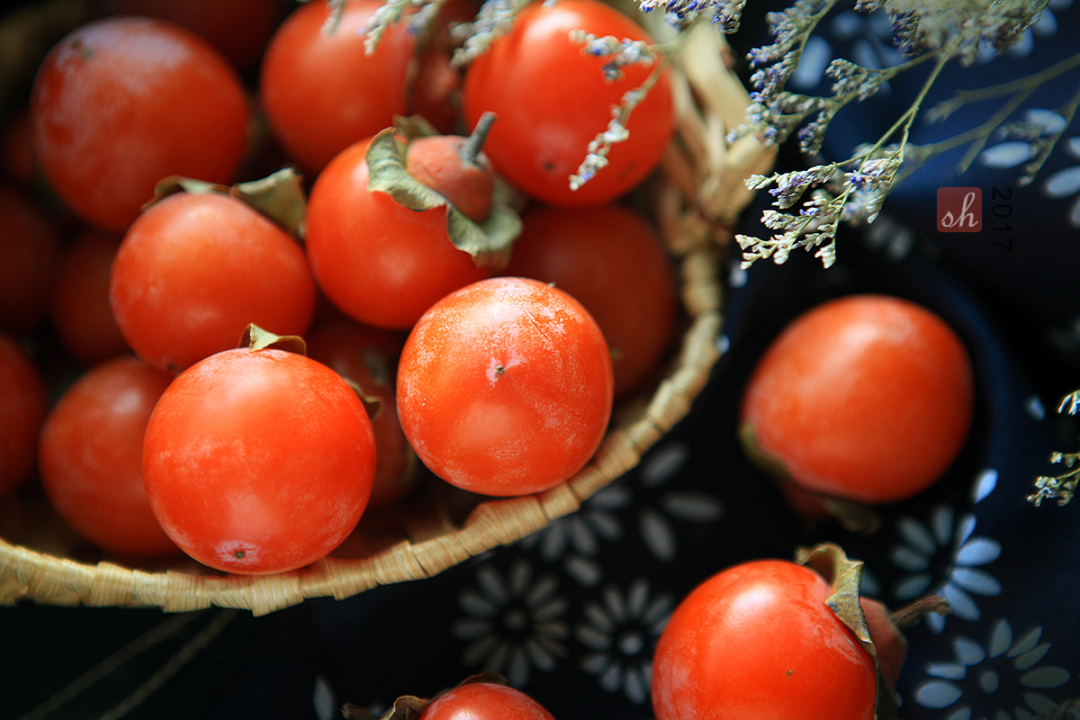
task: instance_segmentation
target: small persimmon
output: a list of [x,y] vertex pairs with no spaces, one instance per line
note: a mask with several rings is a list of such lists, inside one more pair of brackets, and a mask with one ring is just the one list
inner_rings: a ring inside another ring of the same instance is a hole
[[320,174],[311,191],[307,208],[306,252],[313,274],[326,297],[347,316],[365,325],[392,330],[408,330],[430,306],[450,292],[487,277],[505,265],[509,247],[520,231],[520,220],[503,196],[490,164],[480,150],[489,120],[470,138],[440,135],[421,119],[411,118],[357,143],[336,156]]
[[752,457],[809,493],[866,504],[888,503],[910,498],[927,489],[943,475],[961,451],[972,424],[974,408],[974,372],[965,346],[952,328],[936,314],[911,301],[883,295],[865,294],[838,298],[811,309],[788,326],[765,352],[749,380],[741,406],[740,437]]
[[406,169],[410,175],[442,195],[467,217],[478,223],[484,222],[490,214],[495,176],[491,163],[482,152],[482,146],[495,117],[494,113],[485,113],[470,136],[438,135],[417,138],[408,145],[406,156]]

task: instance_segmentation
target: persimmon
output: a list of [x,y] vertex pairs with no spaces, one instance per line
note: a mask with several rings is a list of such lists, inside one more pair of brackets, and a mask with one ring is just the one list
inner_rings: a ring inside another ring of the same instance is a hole
[[235,347],[250,322],[281,335],[301,335],[307,329],[314,309],[315,285],[300,245],[285,230],[242,201],[219,191],[200,193],[178,192],[149,207],[133,224],[120,245],[110,276],[110,302],[122,335],[139,356],[161,368],[177,371],[217,352]]
[[747,385],[740,412],[740,436],[750,455],[808,493],[868,504],[888,503],[913,497],[931,486],[957,458],[968,436],[974,414],[974,372],[965,346],[954,330],[935,313],[907,299],[875,294],[840,297],[819,305],[794,320],[775,340],[759,361]]
[[466,216],[478,223],[484,222],[490,213],[495,179],[494,171],[490,162],[481,150],[488,132],[495,119],[494,113],[487,113],[481,120],[472,134],[467,137],[455,135],[436,135],[417,138],[408,144],[406,155],[406,171],[419,181],[442,195]]
[[5,390],[0,395],[0,497],[11,492],[29,478],[35,468],[39,433],[47,411],[47,400],[44,382],[39,370],[30,359],[9,336],[0,335],[0,386]]
[[499,187],[484,153],[476,151],[483,139],[483,129],[470,138],[440,135],[423,124],[388,129],[341,152],[321,173],[311,191],[307,209],[306,253],[316,281],[331,302],[351,318],[363,324],[386,329],[408,330],[433,303],[456,289],[489,276],[504,264],[508,249],[521,228],[517,214],[496,193]]
[[408,112],[407,78],[416,41],[403,23],[389,26],[383,34],[374,53],[367,54],[364,35],[360,32],[382,5],[382,0],[354,0],[343,4],[340,19],[331,33],[326,30],[334,12],[328,0],[313,0],[297,6],[275,32],[266,49],[259,77],[259,99],[273,132],[289,157],[311,176],[317,175],[334,157],[352,145],[392,124],[394,116]]
[[19,334],[29,332],[36,328],[47,313],[49,294],[55,265],[60,252],[60,233],[50,217],[22,191],[13,187],[0,185],[0,215],[4,220],[4,229],[0,236],[0,330]]
[[175,174],[223,184],[232,182],[246,146],[250,114],[249,101],[236,70],[208,41],[174,23],[146,17],[126,16],[101,19],[76,29],[54,47],[40,67],[33,86],[30,107],[34,153],[46,179],[63,202],[81,219],[98,228],[123,232],[134,221],[162,178]]
[[396,367],[404,338],[395,333],[361,325],[346,318],[324,322],[313,328],[306,337],[307,356],[326,365],[357,385],[366,397],[376,400],[379,404],[372,421],[376,450],[376,464],[371,496],[368,505],[368,512],[390,506],[405,496],[415,484],[415,456],[409,447],[399,422],[396,401]]
[[579,302],[563,291],[535,279],[498,277],[476,282],[444,297],[419,319],[406,341],[398,368],[397,401],[403,429],[417,455],[432,472],[456,487],[485,495],[502,496],[523,495],[547,490],[569,479],[590,460],[602,440],[612,412],[613,376],[609,349],[598,325]]
[[678,316],[678,299],[675,275],[657,232],[651,223],[635,209],[621,204],[605,204],[586,208],[532,207],[522,214],[522,232],[515,242],[512,256],[504,274],[520,275],[552,283],[569,293],[582,303],[598,323],[612,351],[616,398],[622,398],[639,389],[655,372],[671,345]]
[[39,461],[42,485],[50,502],[60,516],[83,537],[101,548],[124,556],[145,557],[179,553],[178,549],[161,528],[151,510],[143,485],[142,450],[145,431],[155,405],[174,377],[133,356],[124,356],[100,363],[81,375],[50,411],[42,428]]

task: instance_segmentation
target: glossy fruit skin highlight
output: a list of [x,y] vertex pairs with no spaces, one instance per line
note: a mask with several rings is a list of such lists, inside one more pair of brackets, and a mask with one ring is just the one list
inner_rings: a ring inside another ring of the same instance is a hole
[[280,335],[302,335],[309,325],[315,304],[315,284],[299,243],[271,221],[237,199],[220,192],[195,194],[181,192],[167,197],[146,210],[126,234],[117,253],[110,275],[110,303],[121,333],[138,356],[164,369],[179,371],[212,354],[236,347],[247,325],[252,323]]
[[598,0],[560,0],[556,3],[533,2],[521,10],[509,32],[495,39],[487,50],[470,63],[463,85],[463,116],[470,131],[485,111],[494,111],[498,117],[484,148],[498,170],[528,195],[549,204],[581,206],[608,202],[626,193],[644,179],[658,164],[674,131],[674,112],[669,76],[665,72],[633,111],[627,123],[629,138],[613,144],[608,157],[610,164],[577,190],[571,190],[569,180],[585,159],[590,142],[609,127],[613,106],[618,105],[626,92],[640,87],[652,68],[639,63],[622,68],[622,77],[611,81],[604,76],[604,59],[583,52],[584,44],[570,39],[571,32],[582,29],[595,35],[649,41],[649,35],[629,17]]
[[30,107],[35,155],[48,182],[67,206],[83,220],[102,229],[124,231],[135,220],[144,204],[152,198],[157,181],[174,174],[229,185],[244,152],[249,122],[248,99],[235,70],[208,42],[181,27],[156,19],[127,16],[94,21],[72,32],[55,46],[39,69],[34,84]]
[[522,495],[550,489],[570,478],[593,456],[607,429],[613,401],[613,375],[609,349],[598,326],[584,308],[569,295],[542,282],[523,278],[490,278],[462,288],[439,301],[419,320],[407,339],[398,368],[398,407],[403,429],[422,462],[437,475],[457,487],[485,495],[504,496]]
[[706,580],[680,603],[662,633],[655,652],[652,679],[652,701],[657,720],[870,720],[874,719],[877,681],[873,658],[824,601],[833,593],[829,584],[815,571],[790,561],[756,560],[731,567]]
[[143,484],[142,455],[144,434],[155,404],[173,379],[171,375],[133,356],[126,356],[103,362],[81,375],[51,410],[42,428],[39,456],[41,482],[50,502],[60,516],[83,537],[105,550],[127,557],[144,557],[179,553],[178,549],[161,528],[150,509]]
[[143,475],[151,508],[168,535],[191,557],[214,569],[241,574],[282,573],[305,566],[325,557],[351,533],[365,509],[370,496],[375,465],[375,441],[366,410],[356,394],[335,371],[302,355],[275,349],[234,349],[213,355],[180,374],[161,397],[151,417],[144,442]]
[[968,436],[974,413],[974,374],[966,348],[954,331],[939,317],[913,302],[885,295],[868,294],[841,297],[813,308],[790,324],[764,353],[750,378],[742,403],[740,419],[743,435],[752,434],[758,450],[783,465],[789,478],[803,490],[869,504],[886,503],[911,498],[931,486],[955,460]]
[[535,700],[523,692],[507,686],[483,682],[472,682],[459,686],[440,696],[427,706],[421,714],[419,720],[554,720],[553,716]]

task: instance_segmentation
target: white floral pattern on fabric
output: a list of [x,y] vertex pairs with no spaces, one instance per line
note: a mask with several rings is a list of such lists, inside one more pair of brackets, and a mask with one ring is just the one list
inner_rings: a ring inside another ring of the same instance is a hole
[[615,542],[624,535],[623,524],[616,513],[632,503],[632,491],[620,483],[601,490],[588,499],[577,512],[557,520],[542,530],[522,540],[520,546],[527,548],[537,548],[544,561],[561,563],[566,574],[586,587],[596,586],[602,580],[603,570],[596,556],[602,542]]
[[990,624],[984,644],[963,636],[956,636],[952,642],[955,660],[927,664],[923,670],[931,678],[920,683],[911,694],[915,703],[928,709],[949,709],[943,720],[1033,720],[1036,715],[1048,713],[1059,705],[1042,691],[1061,687],[1071,679],[1070,671],[1055,665],[1041,664],[1051,649],[1051,642],[1041,642],[1044,629],[1040,626],[1031,627],[1018,637],[1014,637],[1013,628],[1005,617],[999,617]]
[[[1001,583],[982,567],[991,564],[999,558],[1003,546],[995,539],[974,535],[976,519],[972,513],[965,513],[958,518],[952,506],[941,505],[933,509],[926,524],[908,515],[899,519],[897,529],[904,542],[893,547],[890,556],[893,563],[908,574],[894,584],[892,590],[897,600],[905,602],[926,594],[940,595],[950,603],[953,615],[963,620],[978,621],[982,614],[974,596],[991,597],[1002,593]],[[941,633],[945,626],[946,616],[931,612],[924,620],[934,633]],[[940,580],[934,577],[933,565],[942,552],[947,552],[947,564]]]
[[729,287],[733,289],[744,287],[748,280],[748,273],[746,269],[742,267],[741,260],[736,257],[728,262],[728,279]]
[[1051,326],[1048,330],[1048,341],[1054,348],[1066,356],[1075,356],[1080,357],[1080,314],[1071,318],[1062,325]]
[[[577,512],[557,520],[542,530],[522,540],[519,546],[537,550],[544,561],[561,564],[564,572],[585,587],[596,587],[603,579],[603,567],[597,559],[602,543],[619,541],[625,534],[624,521],[618,513],[635,504],[634,490],[626,478],[603,489],[587,500]],[[678,474],[689,458],[689,445],[678,442],[670,442],[658,447],[643,460],[635,472],[643,490],[649,492],[661,489],[655,503],[645,503],[639,510],[637,522],[642,539],[651,555],[665,562],[674,561],[677,550],[675,529],[672,520],[699,523],[713,522],[722,516],[724,509],[722,502],[711,494],[662,487]]]
[[[1036,156],[1037,149],[1030,142],[1021,140],[1010,140],[991,146],[979,154],[979,162],[984,166],[996,169],[1003,169],[1014,168]],[[1065,118],[1059,114],[1051,110],[1039,108],[1034,108],[1026,111],[1024,115],[1024,122],[1041,129],[1042,137],[1059,133],[1065,126]]]
[[477,567],[475,588],[467,588],[458,593],[458,602],[466,616],[455,621],[450,628],[453,636],[468,643],[461,657],[462,665],[503,674],[511,686],[520,688],[528,682],[533,667],[549,672],[555,669],[558,658],[567,654],[564,642],[569,635],[569,625],[565,618],[570,603],[558,593],[558,579],[550,573],[534,580],[531,563],[518,557],[510,567],[505,577],[488,561]]
[[[1056,199],[1068,197],[1080,193],[1080,165],[1074,165],[1055,172],[1047,177],[1043,186],[1044,192],[1047,196]],[[1072,158],[1080,160],[1080,137],[1072,137],[1065,143],[1066,151]],[[1080,196],[1071,205],[1068,216],[1069,222],[1074,226],[1080,226]]]
[[641,537],[652,555],[663,562],[670,562],[675,559],[677,551],[675,530],[671,519],[697,523],[708,523],[716,521],[723,515],[724,507],[719,499],[707,493],[677,489],[661,489],[664,485],[678,475],[690,456],[690,446],[681,442],[670,442],[659,447],[640,464],[638,474],[642,487],[647,490],[661,490],[656,505],[646,504],[640,509],[638,520]]
[[1025,410],[1031,417],[1037,421],[1041,421],[1045,419],[1046,414],[1044,406],[1041,399],[1038,395],[1031,395],[1025,405]]
[[719,356],[723,356],[730,350],[731,344],[730,338],[725,334],[720,334],[718,337],[715,345]]
[[600,686],[609,693],[621,692],[632,702],[639,705],[647,702],[651,678],[652,658],[656,643],[675,606],[674,598],[670,594],[662,593],[652,597],[648,581],[640,578],[634,581],[624,594],[618,587],[608,586],[603,589],[600,601],[588,601],[584,607],[585,621],[577,626],[575,633],[577,638],[589,651],[581,658],[581,667],[585,672],[598,676]]
[[328,679],[323,675],[316,675],[312,696],[312,703],[314,712],[317,720],[332,720],[336,715],[337,703],[333,689]]
[[999,477],[997,470],[993,468],[985,468],[976,477],[972,487],[971,497],[973,503],[977,504],[986,499],[989,495],[993,493],[997,486]]

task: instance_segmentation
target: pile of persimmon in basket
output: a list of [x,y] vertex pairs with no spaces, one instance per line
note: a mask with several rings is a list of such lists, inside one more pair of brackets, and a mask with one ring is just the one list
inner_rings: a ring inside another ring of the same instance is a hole
[[[618,66],[591,48],[596,38],[649,39],[631,19],[597,0],[563,0],[522,9],[510,30],[484,46],[463,45],[455,31],[460,22],[485,22],[466,1],[410,10],[396,22],[377,24],[381,0],[313,1],[260,16],[273,3],[251,3],[219,47],[199,24],[233,3],[206,3],[202,14],[180,17],[184,3],[114,0],[59,41],[39,65],[23,112],[8,122],[7,180],[0,197],[6,224],[2,300],[2,494],[39,480],[50,503],[71,528],[108,553],[130,559],[178,552],[215,569],[244,574],[290,571],[325,557],[368,515],[406,497],[416,460],[448,484],[485,496],[527,495],[562,484],[593,456],[610,422],[614,404],[649,383],[673,339],[678,314],[673,272],[650,219],[625,199],[656,168],[674,131],[671,84],[647,62]],[[650,85],[606,152],[627,92]]]

